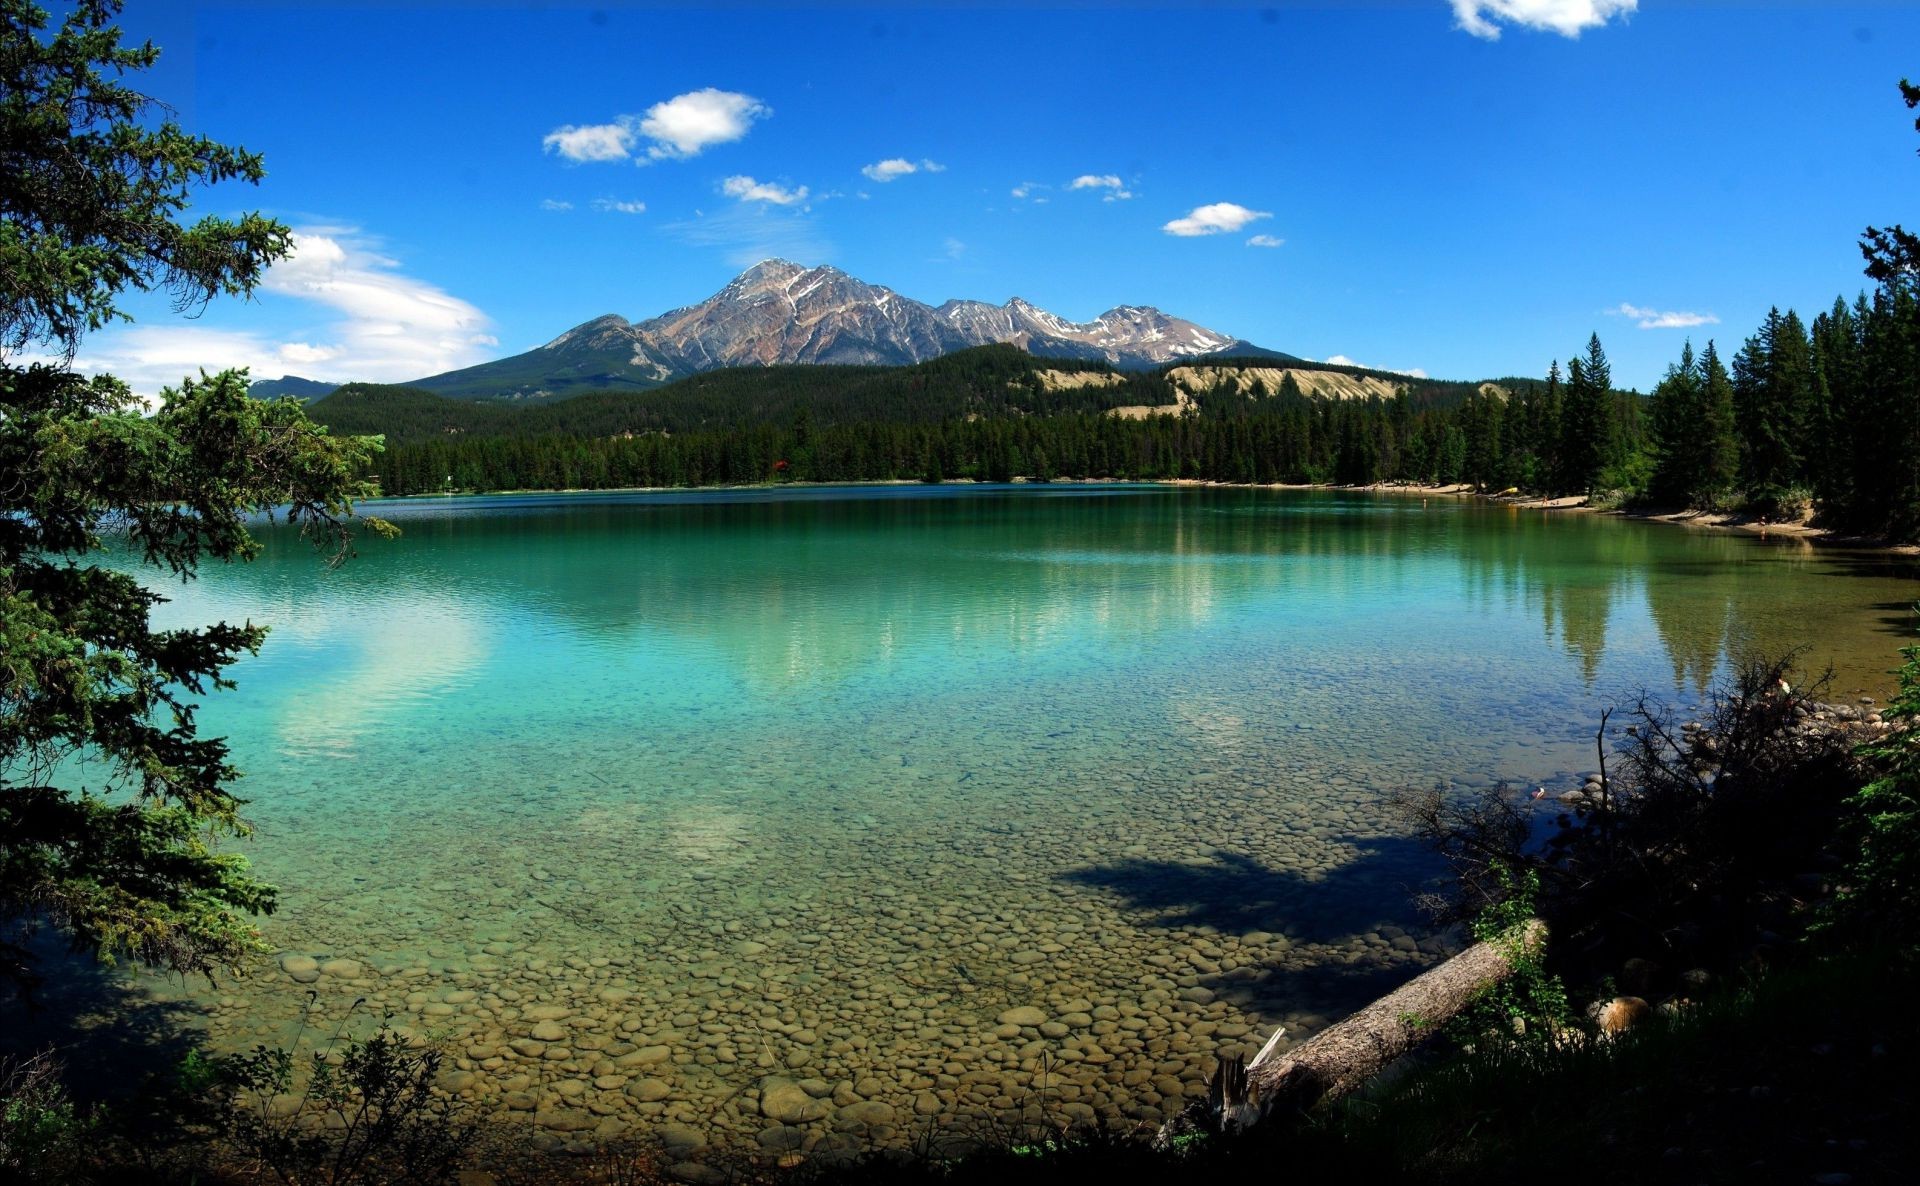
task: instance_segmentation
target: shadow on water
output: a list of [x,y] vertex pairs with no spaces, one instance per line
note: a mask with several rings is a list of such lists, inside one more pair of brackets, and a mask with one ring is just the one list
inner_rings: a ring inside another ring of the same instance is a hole
[[44,934],[33,946],[37,971],[44,979],[30,1001],[16,997],[0,1000],[0,1057],[17,1057],[51,1050],[64,1066],[64,1082],[79,1100],[123,1098],[139,1091],[154,1075],[165,1075],[179,1067],[188,1052],[200,1046],[202,1010],[186,1002],[162,999],[144,988],[144,978],[68,951]]
[[1274,868],[1243,855],[1222,851],[1204,862],[1129,859],[1072,871],[1063,876],[1071,882],[1117,895],[1127,909],[1151,915],[1150,923],[1168,928],[1203,927],[1229,933],[1274,932],[1308,943],[1341,943],[1385,925],[1408,926],[1416,920],[1411,900],[1415,887],[1437,870],[1432,854],[1409,837],[1339,837],[1337,843],[1356,852],[1355,857],[1327,871]]
[[1903,645],[1920,630],[1920,613],[1916,613],[1916,602],[1920,602],[1920,589],[1916,589],[1915,601],[1902,602],[1896,601],[1876,602],[1870,607],[1879,613],[1878,621],[1891,632],[1904,637]]
[[[1432,964],[1411,956],[1395,958],[1380,956],[1359,958],[1347,963],[1331,959],[1301,964],[1274,964],[1261,969],[1256,976],[1243,978],[1234,974],[1202,976],[1200,984],[1244,1014],[1266,1018],[1310,1018],[1303,1028],[1317,1030],[1397,990]],[[1308,1036],[1300,1024],[1289,1023],[1290,1034],[1297,1039]]]
[[1433,854],[1415,840],[1405,837],[1341,837],[1338,842],[1356,855],[1331,869],[1312,874],[1273,868],[1245,855],[1220,853],[1203,862],[1126,860],[1068,873],[1067,880],[1118,895],[1129,909],[1149,915],[1152,924],[1170,928],[1202,927],[1242,935],[1264,932],[1286,935],[1292,942],[1284,957],[1203,974],[1198,984],[1246,1015],[1286,1020],[1295,1040],[1389,993],[1431,965],[1435,955],[1398,936],[1394,946],[1372,932],[1390,926],[1409,933],[1421,930],[1412,901],[1413,890],[1439,870]]

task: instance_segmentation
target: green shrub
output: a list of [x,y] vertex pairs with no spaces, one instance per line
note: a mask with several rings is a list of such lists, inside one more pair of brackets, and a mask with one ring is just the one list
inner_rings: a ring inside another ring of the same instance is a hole
[[1862,748],[1862,755],[1879,774],[1848,801],[1856,816],[1858,843],[1850,868],[1851,884],[1841,901],[1841,910],[1909,945],[1920,935],[1920,643],[1901,648],[1905,661],[1898,672],[1899,691],[1882,715],[1895,727],[1880,739]]
[[1537,915],[1541,884],[1538,870],[1530,869],[1517,875],[1509,864],[1497,863],[1492,867],[1498,895],[1468,924],[1476,940],[1500,946],[1512,971],[1509,977],[1483,990],[1447,1027],[1447,1034],[1461,1043],[1478,1043],[1491,1035],[1503,1040],[1529,1041],[1546,1040],[1565,1027],[1571,1016],[1567,990],[1559,977],[1547,972],[1542,945],[1527,943],[1527,926]]
[[313,1052],[304,1088],[296,1082],[294,1051],[258,1046],[250,1053],[217,1059],[213,1086],[220,1105],[218,1121],[229,1144],[260,1168],[289,1184],[327,1183],[333,1186],[452,1182],[476,1134],[431,1087],[445,1057],[437,1048],[413,1046],[384,1026],[371,1037]]
[[61,1082],[59,1065],[49,1052],[22,1059],[0,1061],[0,1178],[8,1182],[34,1183],[57,1182],[69,1179],[81,1163],[92,1121],[78,1111]]

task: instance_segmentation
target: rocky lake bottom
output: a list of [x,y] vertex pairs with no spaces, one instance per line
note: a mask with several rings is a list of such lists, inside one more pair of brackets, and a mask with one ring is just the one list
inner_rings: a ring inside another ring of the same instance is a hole
[[142,976],[98,1009],[101,1026],[141,1018],[234,1051],[260,1044],[318,1049],[387,1024],[447,1050],[439,1087],[551,1150],[652,1133],[694,1181],[729,1148],[775,1159],[902,1143],[1008,1116],[1153,1125],[1201,1096],[1215,1057],[1254,1052],[1278,1026],[1298,1042],[1446,955],[1451,938],[1425,929],[1410,898],[1438,870],[1383,807],[1405,785],[1574,785],[1592,766],[1599,711],[1645,690],[1685,706],[1741,646],[1775,647],[1817,620],[1839,692],[1882,691],[1900,631],[1892,610],[1918,588],[1909,567],[1590,517],[1523,519],[1475,504],[1308,492],[1107,489],[1078,493],[907,490],[823,497],[482,500],[397,505],[404,536],[326,576],[281,540],[260,563],[171,590],[181,622],[244,616],[275,623],[274,637],[202,719],[233,741],[258,834],[242,848],[284,893],[263,931],[277,954],[210,988]]

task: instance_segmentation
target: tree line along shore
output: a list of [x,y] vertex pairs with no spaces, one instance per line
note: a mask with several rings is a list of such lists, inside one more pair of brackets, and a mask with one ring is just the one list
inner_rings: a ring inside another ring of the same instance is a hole
[[790,482],[1184,480],[1253,485],[1466,485],[1482,491],[1584,497],[1599,505],[1813,523],[1850,536],[1908,542],[1920,535],[1920,393],[1911,360],[1920,356],[1920,303],[1911,271],[1893,268],[1872,294],[1836,303],[1807,326],[1796,313],[1773,311],[1728,363],[1712,340],[1697,352],[1689,342],[1648,397],[1616,390],[1599,337],[1541,380],[1458,385],[1407,381],[1393,399],[1327,399],[1304,394],[1289,373],[1276,385],[1223,383],[1176,413],[1135,417],[1112,414],[1127,401],[1152,400],[1160,375],[1117,376],[1114,384],[1052,389],[1038,376],[1067,364],[1032,358],[1012,347],[981,347],[908,368],[784,367],[713,373],[653,393],[603,393],[530,408],[477,405],[407,388],[351,384],[311,407],[312,417],[343,433],[382,433],[387,445],[366,470],[387,495],[477,491],[729,486]]

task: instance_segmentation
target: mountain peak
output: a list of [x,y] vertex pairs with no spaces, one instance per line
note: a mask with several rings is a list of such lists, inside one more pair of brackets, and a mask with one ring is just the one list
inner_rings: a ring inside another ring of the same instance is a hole
[[806,271],[806,267],[780,257],[767,257],[754,264],[741,273],[741,277],[753,276],[770,272],[793,273]]
[[629,329],[631,323],[621,315],[609,313],[592,319],[569,330],[543,345],[538,349],[550,350],[562,347],[571,341],[587,338],[598,338],[610,332],[619,333]]
[[477,398],[552,398],[563,392],[620,386],[646,387],[716,368],[795,364],[902,365],[989,343],[1009,343],[1039,356],[1103,361],[1120,367],[1143,368],[1214,353],[1237,340],[1146,306],[1119,305],[1088,324],[1069,321],[1014,295],[1003,305],[953,299],[935,308],[827,265],[807,266],[777,257],[756,262],[709,298],[633,324],[610,314],[567,331],[539,351],[420,381],[428,389],[472,391]]

